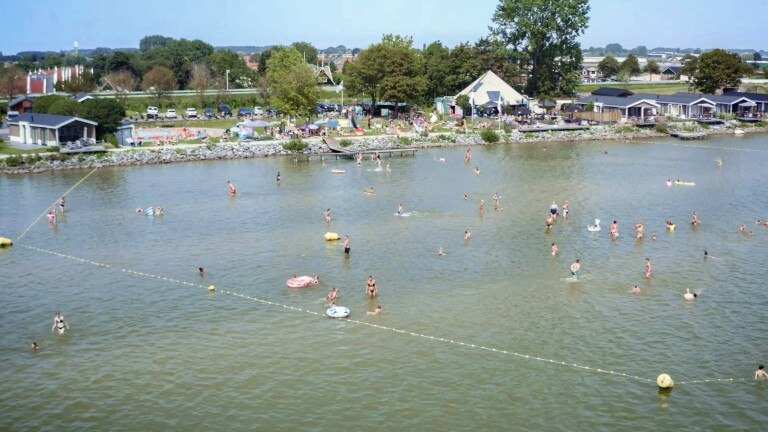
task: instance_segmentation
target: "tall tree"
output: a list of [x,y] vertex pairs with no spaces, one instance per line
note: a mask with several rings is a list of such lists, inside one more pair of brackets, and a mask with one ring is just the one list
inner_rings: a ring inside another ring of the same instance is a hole
[[427,46],[422,53],[424,69],[424,75],[426,79],[428,96],[432,98],[449,94],[449,88],[447,82],[449,76],[451,72],[450,55],[450,50],[439,41],[436,41]]
[[604,78],[608,78],[616,76],[620,70],[620,65],[616,58],[610,55],[605,57],[598,63],[597,68],[600,73]]
[[209,58],[208,61],[210,65],[212,77],[223,87],[226,77],[226,70],[229,70],[229,84],[230,88],[239,88],[254,87],[256,84],[256,73],[247,66],[243,58],[235,52],[227,50],[215,51]]
[[648,60],[648,61],[645,67],[645,71],[650,74],[660,74],[661,70],[659,64],[654,60]]
[[751,72],[751,68],[745,63],[741,59],[737,54],[730,53],[722,49],[716,49],[700,55],[695,75],[693,77],[693,84],[696,89],[705,93],[713,93],[728,87],[738,87],[741,82],[741,77]]
[[112,133],[116,130],[125,116],[125,109],[116,99],[98,98],[89,99],[79,104],[78,115],[83,118],[90,119],[97,122],[96,133],[99,138],[103,138],[104,134]]
[[606,55],[610,55],[619,56],[623,55],[625,52],[625,50],[620,43],[610,43],[605,46],[605,47],[604,51]]
[[0,65],[0,95],[7,98],[9,100],[14,98],[18,94],[24,93],[26,91],[24,77],[25,79],[25,74],[22,69],[14,65],[10,65],[6,66]]
[[461,43],[453,48],[450,53],[450,73],[446,78],[446,84],[448,88],[448,94],[456,94],[480,76],[484,71],[478,55],[474,46],[469,43]]
[[129,70],[122,70],[121,71],[111,72],[102,79],[103,83],[109,85],[116,93],[122,104],[125,105],[127,95],[137,87],[137,79]]
[[317,84],[314,74],[309,65],[304,62],[302,54],[294,48],[287,48],[278,51],[271,55],[269,60],[266,77],[271,91],[271,104],[282,112],[292,116],[310,117],[314,112],[317,99]]
[[573,94],[578,81],[582,58],[580,46],[577,39],[587,27],[589,7],[588,0],[501,0],[493,16],[493,34],[506,44],[517,55],[516,60],[521,70],[530,70],[526,86],[526,93],[533,96],[544,95]]
[[192,68],[192,74],[189,86],[190,88],[195,90],[201,105],[204,105],[206,92],[211,86],[211,82],[212,80],[210,71],[207,65],[200,63],[195,63]]
[[698,57],[691,54],[687,54],[682,58],[682,63],[681,74],[689,77],[689,80],[694,76],[698,67]]
[[307,42],[294,42],[291,46],[300,52],[305,59],[307,63],[311,64],[315,64],[318,58],[318,50],[314,46]]
[[155,95],[159,99],[164,96],[168,92],[177,89],[177,83],[176,78],[173,73],[169,68],[162,66],[155,66],[144,75],[142,82],[142,89]]
[[150,35],[142,38],[139,43],[139,47],[140,51],[145,52],[149,51],[156,48],[161,48],[166,46],[170,43],[174,41],[174,39],[170,37],[166,37],[161,35]]
[[423,74],[422,59],[412,46],[412,39],[395,35],[384,35],[381,42],[371,46],[361,52],[355,61],[345,67],[344,73],[347,78],[347,87],[351,93],[369,96],[375,105],[377,101],[384,100],[395,102],[416,102],[422,99],[427,87],[427,83]]
[[58,90],[73,94],[78,93],[90,92],[96,89],[96,81],[94,75],[87,71],[79,75],[66,81],[59,81],[56,86]]
[[638,58],[633,54],[629,54],[621,64],[620,70],[624,74],[629,77],[638,75],[641,71]]

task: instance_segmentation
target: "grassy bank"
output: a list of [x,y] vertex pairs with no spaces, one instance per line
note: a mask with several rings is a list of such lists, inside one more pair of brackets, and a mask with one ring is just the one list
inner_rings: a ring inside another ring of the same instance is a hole
[[50,152],[58,152],[59,148],[57,147],[45,147],[36,149],[28,150],[22,150],[11,147],[6,143],[0,140],[0,155],[13,155],[34,154]]
[[613,83],[591,84],[582,84],[577,87],[577,93],[589,93],[594,90],[601,87],[605,87],[620,88],[630,90],[636,93],[673,94],[679,92],[685,92],[689,91],[688,83],[671,82],[673,83],[663,82],[659,82],[657,83]]

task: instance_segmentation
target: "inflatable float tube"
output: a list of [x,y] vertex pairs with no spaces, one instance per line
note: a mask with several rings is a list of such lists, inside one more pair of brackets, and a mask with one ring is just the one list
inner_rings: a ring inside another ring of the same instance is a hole
[[330,171],[334,174],[345,174],[346,172],[346,170],[340,169],[333,169]]
[[13,245],[13,241],[11,239],[3,237],[0,237],[0,247],[4,248],[6,247],[10,247]]
[[304,275],[306,276],[302,276],[291,278],[286,281],[286,285],[291,288],[304,288],[312,286],[318,283],[313,277]]
[[326,315],[331,318],[345,318],[349,317],[350,313],[350,309],[346,307],[340,306],[332,306],[326,310]]
[[696,184],[695,182],[679,181],[675,181],[674,183],[675,185],[686,186],[695,186]]
[[598,225],[588,225],[587,230],[591,232],[597,232],[601,231],[601,227]]
[[324,235],[324,239],[327,241],[335,241],[340,239],[340,235],[338,233],[330,232],[326,232]]
[[674,224],[670,225],[667,225],[666,229],[670,231],[670,232],[675,231],[676,227],[676,225]]

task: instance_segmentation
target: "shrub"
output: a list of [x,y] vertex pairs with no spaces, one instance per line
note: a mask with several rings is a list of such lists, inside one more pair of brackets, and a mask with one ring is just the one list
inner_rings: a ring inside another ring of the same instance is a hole
[[282,145],[285,150],[290,152],[297,153],[301,153],[307,148],[307,144],[300,139],[294,138],[289,141],[289,142]]
[[412,144],[412,140],[408,137],[400,137],[399,136],[398,141],[401,146],[407,146]]
[[495,143],[499,141],[499,136],[497,132],[491,129],[484,129],[480,134],[481,138],[487,143]]
[[353,143],[351,140],[347,139],[343,139],[339,141],[339,145],[342,147],[348,147],[352,145]]
[[661,133],[668,134],[669,132],[669,130],[666,124],[662,123],[657,123],[654,128],[656,132]]
[[13,155],[6,158],[5,159],[5,165],[8,167],[17,167],[23,164],[23,158],[19,156],[15,155]]

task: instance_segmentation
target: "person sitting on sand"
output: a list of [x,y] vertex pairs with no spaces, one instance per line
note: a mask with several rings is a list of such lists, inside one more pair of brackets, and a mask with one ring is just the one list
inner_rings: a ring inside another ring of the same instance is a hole
[[228,193],[230,196],[234,196],[237,195],[238,192],[236,187],[234,183],[233,183],[229,180],[227,180]]
[[327,295],[326,298],[326,303],[329,305],[334,305],[339,296],[339,292],[337,288],[333,287]]
[[768,374],[765,370],[763,365],[761,363],[756,371],[754,377],[755,380],[760,381],[764,381],[768,380]]
[[377,307],[373,310],[375,311],[367,311],[367,315],[371,315],[373,316],[381,314],[382,310],[383,309],[381,305],[377,305]]

